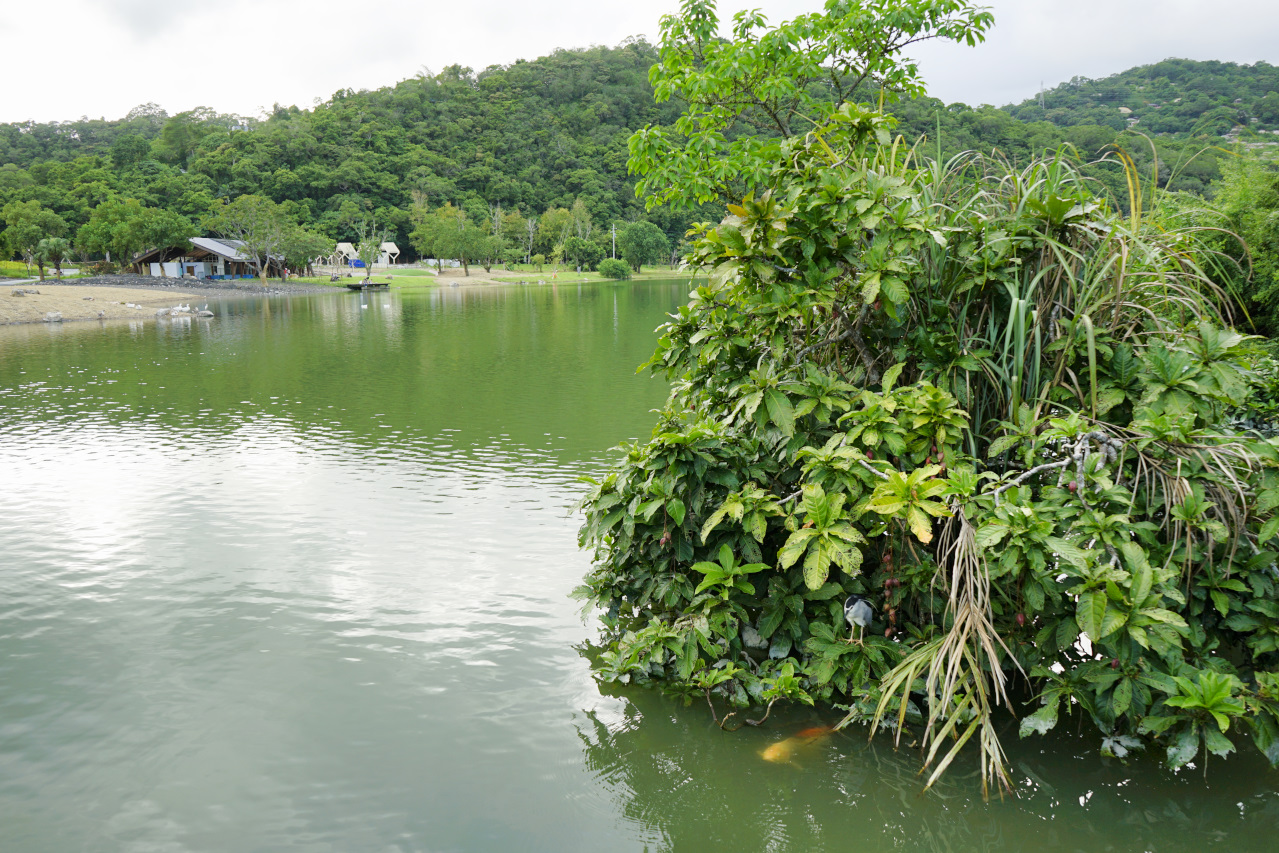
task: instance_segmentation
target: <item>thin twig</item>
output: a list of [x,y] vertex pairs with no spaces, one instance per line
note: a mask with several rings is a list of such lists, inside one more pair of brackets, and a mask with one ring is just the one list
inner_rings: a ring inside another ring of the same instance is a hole
[[999,497],[1001,493],[1009,489],[1018,485],[1030,477],[1036,474],[1044,471],[1067,467],[1073,461],[1070,457],[1053,463],[1046,463],[1035,467],[1025,472],[1013,480],[993,490],[991,494],[995,501],[996,506],[999,506]]
[[718,725],[721,725],[716,713],[713,703],[712,704],[710,689],[706,688],[704,691],[705,697],[711,712],[713,721]]
[[758,720],[751,720],[747,719],[743,721],[750,726],[758,726],[763,724],[767,719],[771,711],[772,706],[777,700],[777,698],[773,698],[768,705],[764,716]]
[[873,474],[884,480],[888,480],[891,476],[873,467],[866,459],[859,459],[858,462]]

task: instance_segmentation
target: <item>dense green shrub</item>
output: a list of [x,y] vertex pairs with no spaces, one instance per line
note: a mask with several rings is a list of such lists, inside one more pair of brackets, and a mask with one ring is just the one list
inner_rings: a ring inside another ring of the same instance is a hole
[[[1020,170],[975,156],[928,163],[890,137],[891,118],[845,102],[805,135],[778,140],[768,168],[722,222],[705,228],[686,259],[709,277],[666,326],[649,368],[671,380],[672,393],[647,444],[625,446],[619,464],[587,495],[581,539],[596,561],[579,594],[599,607],[606,631],[598,669],[604,678],[651,683],[737,711],[783,699],[833,702],[876,727],[920,726],[932,783],[970,739],[978,744],[984,779],[1008,783],[993,713],[1002,704],[1019,713],[1022,736],[1049,731],[1066,715],[1089,719],[1107,755],[1159,744],[1172,766],[1232,751],[1243,730],[1272,762],[1279,761],[1278,454],[1274,444],[1230,426],[1231,413],[1248,404],[1256,344],[1230,328],[1231,305],[1201,267],[1194,234],[1109,210],[1066,159],[1034,162]],[[852,644],[841,603],[852,592],[869,597],[877,612],[870,637]],[[1031,688],[1029,706],[1008,692],[1013,676]],[[675,180],[686,167],[649,150]]]
[[631,270],[629,265],[625,261],[616,259],[609,258],[603,260],[599,263],[598,270],[603,277],[616,280],[630,280],[631,276]]

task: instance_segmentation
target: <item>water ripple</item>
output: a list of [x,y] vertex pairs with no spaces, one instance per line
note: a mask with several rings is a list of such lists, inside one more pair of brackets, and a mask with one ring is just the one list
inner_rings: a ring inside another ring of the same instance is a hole
[[0,819],[6,852],[85,850],[504,850],[979,849],[1181,849],[1211,845],[1268,850],[1279,805],[1264,771],[1194,783],[1106,768],[1045,741],[1012,752],[1027,781],[1020,801],[984,806],[961,771],[934,797],[920,798],[915,758],[853,737],[833,738],[792,766],[763,763],[760,748],[815,721],[812,711],[774,712],[776,728],[725,735],[697,704],[689,709],[655,692],[597,685],[580,648],[590,635],[568,594],[589,566],[575,542],[580,477],[603,469],[610,444],[645,432],[663,390],[632,371],[653,347],[652,330],[686,288],[509,288],[380,297],[365,310],[350,293],[292,301],[249,299],[220,306],[216,324],[0,332],[0,744]]

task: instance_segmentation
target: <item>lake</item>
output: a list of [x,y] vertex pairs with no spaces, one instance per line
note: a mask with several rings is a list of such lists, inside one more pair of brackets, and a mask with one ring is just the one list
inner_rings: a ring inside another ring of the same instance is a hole
[[1173,775],[1151,754],[1123,763],[1099,758],[1095,737],[1017,740],[1014,721],[1005,734],[1017,795],[983,804],[973,762],[961,758],[935,790],[922,795],[918,754],[856,728],[818,742],[784,765],[762,761],[760,750],[802,728],[839,719],[831,709],[775,709],[767,727],[726,734],[706,711],[640,688],[596,684],[586,654],[597,627],[568,596],[590,565],[576,545],[581,476],[603,472],[618,441],[647,437],[666,386],[634,370],[653,350],[656,326],[687,297],[687,282],[489,287],[235,299],[210,304],[216,318],[142,324],[0,327],[0,851],[411,851],[1232,850],[1272,850],[1279,827],[1278,775],[1251,753]]

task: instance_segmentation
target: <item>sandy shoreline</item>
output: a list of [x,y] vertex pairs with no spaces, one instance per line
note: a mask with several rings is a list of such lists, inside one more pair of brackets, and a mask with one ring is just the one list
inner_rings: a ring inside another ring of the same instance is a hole
[[0,325],[10,325],[46,322],[46,316],[54,312],[61,314],[61,322],[92,320],[135,319],[155,320],[157,309],[234,295],[325,291],[329,288],[274,286],[265,291],[258,286],[205,286],[189,280],[153,278],[138,276],[111,276],[76,280],[74,284],[54,281],[18,282],[0,280]]
[[[307,294],[345,292],[345,288],[312,283],[283,283],[272,279],[264,289],[257,280],[210,281],[122,274],[60,281],[50,279],[43,282],[0,279],[0,326],[40,323],[52,312],[61,313],[61,322],[125,319],[155,320],[157,309],[232,296]],[[469,277],[460,269],[447,269],[433,277],[404,276],[389,282],[392,288],[482,286],[528,284],[546,285],[582,283],[589,280],[579,273],[551,268],[539,273],[484,274],[482,267],[476,267]],[[16,290],[27,291],[21,296],[12,295]]]
[[[64,322],[86,320],[130,318],[135,319],[154,319],[156,310],[162,307],[172,307],[181,300],[184,304],[197,297],[193,292],[170,290],[159,293],[155,290],[136,288],[60,285],[51,287],[38,283],[29,283],[21,285],[3,285],[0,291],[0,325],[43,322],[50,312],[60,313]],[[28,291],[22,296],[12,295],[15,290]]]

